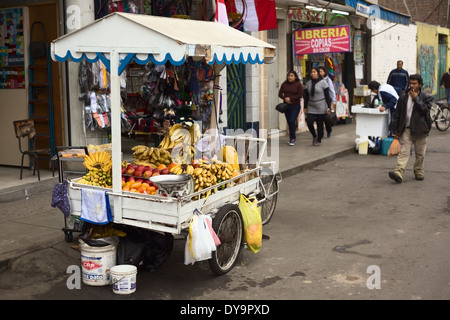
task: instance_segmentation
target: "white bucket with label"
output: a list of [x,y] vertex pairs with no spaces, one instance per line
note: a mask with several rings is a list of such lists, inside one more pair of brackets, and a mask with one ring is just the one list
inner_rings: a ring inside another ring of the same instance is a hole
[[136,289],[136,283],[137,267],[133,265],[117,265],[111,268],[111,276],[112,280],[113,292],[117,294],[127,294],[134,293]]
[[111,278],[110,271],[112,267],[116,265],[116,245],[110,245],[99,247],[90,246],[81,240],[80,240],[82,275],[83,283],[93,286],[103,286],[111,284]]

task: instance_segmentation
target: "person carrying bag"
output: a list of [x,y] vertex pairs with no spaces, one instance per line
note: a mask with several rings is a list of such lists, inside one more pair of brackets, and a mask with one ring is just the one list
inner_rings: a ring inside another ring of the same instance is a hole
[[294,146],[296,141],[296,122],[298,115],[300,111],[300,101],[303,96],[303,87],[299,79],[297,74],[294,70],[290,70],[287,75],[287,79],[283,82],[281,86],[278,94],[279,98],[283,99],[284,106],[277,105],[277,111],[283,110],[287,121],[289,132],[289,140],[288,144],[291,146]]

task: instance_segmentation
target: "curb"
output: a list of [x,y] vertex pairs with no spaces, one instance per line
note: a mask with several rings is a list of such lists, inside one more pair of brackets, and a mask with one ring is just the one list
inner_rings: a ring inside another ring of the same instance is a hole
[[9,202],[28,198],[47,190],[52,189],[58,181],[58,177],[57,177],[46,180],[43,180],[31,183],[27,187],[21,186],[13,187],[6,189],[2,190],[0,194],[0,203]]
[[287,178],[301,173],[307,170],[313,169],[314,168],[318,166],[332,161],[338,158],[348,155],[353,154],[355,151],[355,147],[351,147],[349,148],[344,150],[325,157],[317,159],[313,161],[291,168],[286,169],[281,171],[281,174],[283,178]]

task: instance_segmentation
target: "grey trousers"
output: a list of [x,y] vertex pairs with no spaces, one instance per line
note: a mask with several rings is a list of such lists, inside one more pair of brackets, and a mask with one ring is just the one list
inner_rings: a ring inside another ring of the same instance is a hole
[[426,149],[427,137],[412,137],[410,133],[410,129],[407,127],[400,138],[401,149],[397,159],[397,164],[394,172],[398,174],[403,179],[404,172],[410,156],[411,147],[414,146],[415,156],[415,160],[413,168],[414,174],[416,176],[424,176],[424,160]]

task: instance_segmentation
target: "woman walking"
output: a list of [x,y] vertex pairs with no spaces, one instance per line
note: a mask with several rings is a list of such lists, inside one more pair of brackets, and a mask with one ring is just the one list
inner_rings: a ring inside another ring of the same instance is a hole
[[283,103],[284,102],[290,105],[285,113],[288,126],[290,139],[288,144],[291,146],[294,146],[296,141],[296,121],[300,111],[300,101],[303,95],[303,87],[299,79],[297,74],[294,70],[290,70],[287,75],[287,79],[282,84],[279,91],[279,98],[283,99]]
[[[309,130],[313,137],[313,146],[319,146],[324,135],[324,122],[328,113],[330,113],[331,101],[329,91],[330,90],[327,82],[322,79],[319,68],[312,68],[311,73],[311,78],[307,83],[304,97],[305,101],[305,106],[306,122]],[[316,122],[317,130],[317,134],[313,123]]]

